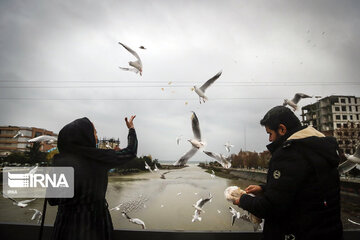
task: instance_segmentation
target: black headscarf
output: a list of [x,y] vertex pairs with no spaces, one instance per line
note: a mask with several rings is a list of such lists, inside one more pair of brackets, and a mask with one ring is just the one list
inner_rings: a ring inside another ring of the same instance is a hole
[[60,157],[67,154],[72,154],[99,161],[106,163],[112,163],[116,158],[116,154],[114,150],[100,149],[96,149],[96,142],[94,132],[94,127],[91,121],[88,118],[84,117],[83,118],[77,119],[70,123],[64,126],[60,131],[58,137],[58,141],[57,146],[59,150],[60,154],[55,157]]

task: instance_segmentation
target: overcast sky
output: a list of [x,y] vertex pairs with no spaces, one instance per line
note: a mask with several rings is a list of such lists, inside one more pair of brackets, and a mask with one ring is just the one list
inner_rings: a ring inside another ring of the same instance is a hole
[[[224,144],[228,141],[235,145],[230,153],[237,153],[241,149],[263,151],[268,143],[268,136],[258,122],[271,107],[282,104],[284,98],[292,98],[296,91],[324,97],[334,94],[360,96],[359,74],[360,52],[360,1],[271,1],[267,0],[233,1],[73,1],[2,1],[0,8],[0,125],[9,125],[44,128],[58,133],[64,125],[80,117],[86,116],[95,124],[100,138],[108,137],[120,138],[122,148],[126,145],[127,128],[124,123],[124,117],[136,114],[135,124],[139,141],[138,155],[151,155],[161,161],[166,160],[176,161],[190,148],[190,144],[185,140],[192,137],[190,111],[195,111],[198,117],[202,134],[207,143],[206,150],[226,154]],[[143,63],[143,76],[120,70],[119,66],[125,67],[135,58],[120,45],[119,41],[138,51]],[[200,86],[220,70],[224,73],[206,92],[209,101],[200,105],[197,96],[190,88],[194,85]],[[203,160],[210,159],[199,151],[191,160]],[[300,106],[315,103],[316,99],[305,99],[300,102]],[[183,140],[177,146],[175,138],[183,134]],[[142,44],[147,50],[138,49]],[[295,113],[300,116],[301,110]]]

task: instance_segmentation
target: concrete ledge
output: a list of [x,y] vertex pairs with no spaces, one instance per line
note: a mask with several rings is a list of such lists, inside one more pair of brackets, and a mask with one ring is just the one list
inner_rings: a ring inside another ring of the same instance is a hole
[[[222,239],[231,240],[237,240],[241,239],[246,240],[258,240],[262,238],[262,233],[258,232],[212,232],[208,231],[196,232],[170,231],[143,231],[121,230],[114,230],[114,240],[118,239],[135,240],[142,240],[146,239],[157,240],[167,239],[176,240],[224,240]],[[38,225],[7,223],[0,223],[0,239],[9,240],[37,240],[40,227]],[[346,230],[344,233],[344,240],[360,240],[360,230]],[[46,225],[43,232],[43,240],[50,239],[53,227]]]

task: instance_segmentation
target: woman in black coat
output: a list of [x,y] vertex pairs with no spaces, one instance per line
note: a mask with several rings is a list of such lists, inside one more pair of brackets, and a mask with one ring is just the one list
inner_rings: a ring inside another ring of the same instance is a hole
[[125,118],[126,124],[129,129],[128,140],[128,146],[119,151],[100,149],[96,149],[97,141],[96,129],[90,120],[85,117],[74,121],[63,127],[59,133],[58,140],[58,148],[60,153],[54,157],[54,166],[74,167],[74,198],[54,198],[49,200],[49,205],[58,205],[58,209],[53,232],[52,239],[64,239],[68,240],[75,239],[102,239],[100,240],[112,239],[113,226],[105,197],[108,181],[108,170],[124,163],[136,157],[138,143],[133,123],[134,115],[129,119]]

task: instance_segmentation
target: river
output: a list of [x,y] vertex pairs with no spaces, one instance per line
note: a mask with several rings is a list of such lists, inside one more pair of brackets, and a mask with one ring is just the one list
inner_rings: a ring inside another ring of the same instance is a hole
[[[253,231],[253,225],[241,219],[235,221],[233,227],[231,224],[231,214],[229,210],[229,206],[234,206],[224,198],[224,190],[229,186],[235,185],[244,188],[250,184],[254,184],[254,182],[243,180],[233,180],[215,176],[214,178],[208,173],[194,164],[190,164],[188,167],[171,171],[165,175],[165,179],[161,179],[159,173],[153,172],[149,172],[122,176],[110,177],[106,197],[109,204],[109,209],[121,204],[120,209],[111,211],[112,218],[115,229],[122,229],[141,230],[140,226],[130,222],[122,216],[121,211],[126,211],[131,218],[138,218],[144,221],[148,230],[173,230],[196,231]],[[33,222],[31,219],[33,212],[30,208],[42,209],[43,202],[41,199],[37,199],[24,209],[16,206],[8,199],[0,197],[0,222],[24,223],[37,224],[35,219]],[[342,216],[345,229],[360,229],[360,226],[347,222],[347,218],[360,222],[360,205],[358,199],[353,201],[347,198],[342,200]],[[202,221],[191,222],[195,210],[193,206],[199,199],[208,197],[210,193],[213,197],[212,201],[205,204],[203,208],[205,212],[201,213]],[[55,219],[57,208],[48,205],[45,224],[53,225]],[[168,170],[159,170],[162,173]],[[241,212],[242,210],[236,207],[235,208]]]

